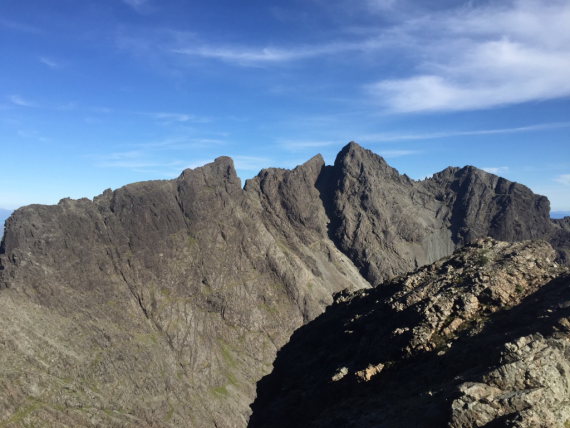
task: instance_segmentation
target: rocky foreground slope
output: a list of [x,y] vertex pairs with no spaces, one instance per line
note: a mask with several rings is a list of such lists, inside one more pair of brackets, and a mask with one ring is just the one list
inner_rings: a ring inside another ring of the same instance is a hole
[[279,351],[273,372],[259,383],[258,396],[254,404],[250,427],[526,427],[566,427],[570,422],[570,271],[554,262],[555,253],[550,245],[543,241],[511,244],[487,239],[468,245],[452,256],[369,290],[338,294],[335,303],[322,315],[294,333],[289,343]]
[[333,166],[326,166],[319,155],[293,170],[266,169],[242,187],[230,159],[222,157],[203,167],[185,171],[175,180],[134,183],[91,199],[63,200],[56,206],[33,205],[19,209],[8,219],[0,253],[0,421],[9,427],[24,424],[70,426],[156,426],[235,427],[246,426],[256,394],[256,382],[271,371],[275,356],[296,329],[320,315],[338,291],[363,289],[448,255],[456,248],[485,235],[512,241],[541,238],[555,245],[559,260],[569,257],[570,225],[566,220],[550,221],[548,200],[523,186],[470,167],[448,169],[420,183],[403,176],[371,152],[351,142],[339,154]]

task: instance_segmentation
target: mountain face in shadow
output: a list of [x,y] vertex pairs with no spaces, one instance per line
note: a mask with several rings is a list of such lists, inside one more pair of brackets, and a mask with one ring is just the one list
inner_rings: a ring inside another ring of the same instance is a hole
[[471,167],[447,169],[425,181],[413,181],[387,165],[382,158],[352,142],[341,151],[331,167],[319,155],[292,170],[268,168],[242,186],[230,158],[222,157],[203,167],[185,170],[177,179],[134,183],[91,199],[63,200],[54,206],[32,205],[16,210],[6,222],[6,233],[0,245],[0,390],[0,420],[9,426],[23,424],[86,426],[245,426],[251,414],[250,404],[256,399],[256,383],[271,372],[274,358],[295,330],[321,315],[337,291],[367,289],[393,277],[450,255],[455,249],[486,236],[508,241],[544,238],[556,248],[558,260],[567,260],[570,246],[570,224],[565,220],[550,220],[548,200],[520,185]]
[[450,257],[387,282],[376,288],[349,293],[339,293],[335,303],[316,319],[296,331],[289,342],[278,352],[273,372],[258,383],[258,393],[249,427],[445,427],[565,427],[570,419],[570,357],[570,270],[553,263],[555,253],[548,243],[540,241],[510,244],[487,239],[465,246]]

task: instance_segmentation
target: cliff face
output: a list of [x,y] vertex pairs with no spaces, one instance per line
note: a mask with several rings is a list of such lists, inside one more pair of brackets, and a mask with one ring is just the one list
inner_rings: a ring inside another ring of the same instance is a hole
[[[318,214],[300,200],[287,207],[288,217],[270,214],[263,194],[242,190],[230,158],[221,158],[204,167],[185,171],[177,180],[137,183],[100,196],[93,200],[63,200],[56,206],[31,206],[18,210],[9,220],[0,263],[2,288],[0,295],[1,320],[2,390],[1,421],[69,424],[75,426],[97,423],[105,425],[245,426],[255,392],[255,382],[270,370],[275,353],[297,327],[322,312],[334,292],[347,287],[355,289],[368,286],[348,259],[327,239],[325,227],[311,229],[304,217]],[[311,162],[291,172],[283,171],[280,176],[299,196],[309,200],[320,165]]]
[[186,171],[176,180],[137,183],[104,193],[93,200],[63,200],[56,206],[31,205],[18,210],[8,219],[0,251],[0,385],[0,420],[10,425],[29,424],[229,427],[246,425],[256,393],[256,382],[271,371],[274,356],[297,328],[315,318],[332,302],[332,294],[343,289],[358,290],[434,261],[475,238],[489,235],[508,240],[542,237],[551,241],[563,256],[570,246],[570,228],[564,219],[553,223],[548,218],[548,201],[526,188],[472,168],[448,169],[423,182],[412,181],[387,165],[380,157],[352,142],[340,152],[334,166],[326,166],[319,155],[293,170],[266,169],[242,188],[230,158],[221,158],[201,168]]
[[380,157],[352,142],[340,152],[333,167],[328,167],[325,175],[332,239],[355,263],[367,279],[374,284],[447,256],[462,245],[487,236],[506,241],[516,241],[528,239],[546,239],[553,243],[563,257],[570,245],[568,224],[561,220],[551,220],[549,216],[549,202],[546,197],[534,194],[526,187],[473,167],[449,168],[424,181],[413,181],[392,168]]
[[254,404],[249,427],[378,427],[480,427],[497,426],[530,427],[564,427],[570,420],[570,270],[554,263],[555,251],[544,241],[510,244],[486,239],[464,247],[452,256],[369,290],[338,294],[335,303],[322,315],[293,334],[289,343],[279,351],[273,373],[258,383],[258,396]]

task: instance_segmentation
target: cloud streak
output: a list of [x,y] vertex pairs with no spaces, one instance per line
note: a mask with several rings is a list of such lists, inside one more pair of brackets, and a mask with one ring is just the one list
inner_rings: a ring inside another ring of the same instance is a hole
[[478,136],[504,134],[522,133],[565,128],[570,128],[570,122],[556,122],[550,123],[531,125],[522,127],[506,128],[458,131],[446,131],[426,133],[403,133],[369,134],[360,136],[358,140],[362,142],[392,142],[418,140],[427,140],[465,136]]
[[273,64],[290,62],[326,56],[336,55],[348,52],[368,52],[377,50],[388,45],[387,39],[381,37],[376,37],[363,40],[349,41],[340,41],[324,44],[283,47],[258,47],[236,46],[195,46],[172,49],[172,52],[188,56],[219,60],[237,65],[248,66],[254,66],[266,64]]
[[21,107],[38,107],[37,103],[36,103],[25,98],[19,95],[12,95],[8,97],[11,103],[14,105]]
[[40,62],[50,68],[55,69],[60,68],[61,66],[61,64],[50,58],[44,56],[40,56],[38,59]]

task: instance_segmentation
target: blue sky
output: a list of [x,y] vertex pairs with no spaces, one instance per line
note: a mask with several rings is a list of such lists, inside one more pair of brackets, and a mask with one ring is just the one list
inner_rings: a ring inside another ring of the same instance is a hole
[[241,179],[252,177],[264,166],[293,167],[320,152],[330,164],[341,147],[352,139],[380,154],[402,172],[418,180],[451,165],[471,164],[525,184],[550,198],[553,210],[570,210],[570,3],[565,0],[472,1],[352,0],[213,0],[206,2],[175,0],[3,0],[0,4],[0,145],[2,171],[0,175],[0,207],[11,209],[30,203],[56,203],[61,197],[89,197],[134,181],[175,177],[185,168],[198,166],[222,155],[232,156]]

